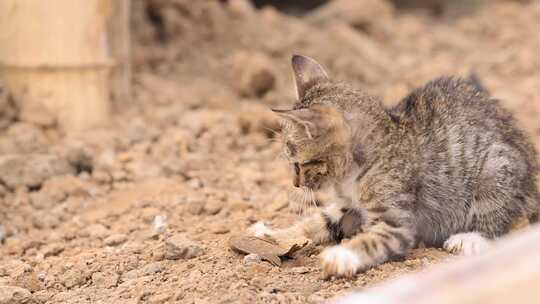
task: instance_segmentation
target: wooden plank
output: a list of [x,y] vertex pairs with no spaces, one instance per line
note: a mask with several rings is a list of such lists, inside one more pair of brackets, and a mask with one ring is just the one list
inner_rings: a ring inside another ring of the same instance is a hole
[[21,103],[30,102],[39,102],[50,112],[54,114],[60,126],[67,132],[78,132],[87,128],[108,123],[110,115],[110,98],[113,92],[118,96],[129,98],[130,75],[129,70],[129,0],[56,0],[52,1],[34,0],[1,0],[0,5],[0,76]]
[[417,274],[406,275],[363,292],[356,292],[344,297],[336,299],[331,303],[347,304],[352,303],[387,304],[395,303],[406,304],[426,304],[430,303],[447,304],[488,303],[492,304],[513,303],[539,303],[538,287],[540,283],[540,225],[535,225],[529,229],[506,237],[497,242],[494,247],[484,254],[479,256],[464,258],[434,266]]

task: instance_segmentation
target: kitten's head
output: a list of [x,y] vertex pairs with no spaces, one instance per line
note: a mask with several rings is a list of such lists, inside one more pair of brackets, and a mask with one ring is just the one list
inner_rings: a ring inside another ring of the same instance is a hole
[[336,98],[335,94],[326,96],[323,90],[312,92],[329,81],[327,74],[322,67],[314,60],[304,56],[294,55],[292,59],[292,66],[294,73],[298,101],[292,110],[275,110],[282,119],[282,137],[284,144],[284,152],[290,163],[294,174],[293,183],[294,187],[304,187],[314,190],[318,190],[341,180],[346,174],[351,165],[352,160],[351,137],[351,129],[342,112],[333,102],[332,98]]

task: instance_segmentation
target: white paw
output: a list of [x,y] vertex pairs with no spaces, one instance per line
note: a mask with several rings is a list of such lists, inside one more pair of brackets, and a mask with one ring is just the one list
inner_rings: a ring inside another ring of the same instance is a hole
[[465,256],[477,255],[486,251],[490,246],[490,241],[482,236],[476,232],[471,232],[467,233],[461,233],[450,236],[445,242],[443,246],[448,252],[460,255]]
[[359,255],[352,250],[342,245],[333,246],[324,250],[321,254],[321,264],[325,277],[329,277],[333,276],[338,277],[352,277],[364,266]]
[[248,233],[249,233],[254,236],[259,237],[263,237],[272,235],[275,231],[273,230],[267,226],[262,222],[257,222],[248,228]]

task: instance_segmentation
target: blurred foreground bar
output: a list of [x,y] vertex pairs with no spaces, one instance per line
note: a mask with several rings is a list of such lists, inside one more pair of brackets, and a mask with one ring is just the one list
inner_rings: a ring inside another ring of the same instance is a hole
[[537,303],[540,299],[539,291],[540,283],[540,225],[535,225],[529,229],[512,235],[500,240],[491,250],[484,255],[447,262],[413,275],[406,275],[362,292],[357,292],[335,300],[331,303],[347,304],[351,303],[388,304],[426,304],[436,303],[440,304],[505,303]]
[[129,99],[130,70],[129,61],[129,0],[56,0],[52,1],[34,0],[0,0],[0,78],[14,94],[20,109],[42,109],[52,114],[59,126],[66,132],[78,132],[94,126],[106,124],[109,119],[112,99]]

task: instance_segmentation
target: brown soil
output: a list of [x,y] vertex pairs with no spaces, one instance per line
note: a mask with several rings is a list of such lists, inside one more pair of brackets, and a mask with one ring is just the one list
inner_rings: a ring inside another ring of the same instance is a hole
[[332,1],[332,6],[308,11],[292,9],[295,15],[289,15],[267,6],[256,10],[246,1],[134,0],[134,101],[115,103],[116,117],[112,125],[76,136],[65,136],[49,124],[44,124],[42,115],[17,115],[16,102],[0,88],[0,246],[0,303],[320,303],[325,299],[386,280],[451,258],[439,249],[416,249],[403,261],[387,263],[349,280],[323,280],[316,260],[320,247],[308,246],[278,267],[252,257],[246,259],[228,248],[228,239],[260,220],[280,228],[296,220],[284,194],[291,183],[286,163],[279,158],[280,145],[272,139],[278,126],[268,107],[289,105],[294,98],[289,62],[292,53],[306,54],[320,60],[337,79],[347,80],[392,104],[416,86],[443,74],[465,76],[474,71],[490,91],[515,113],[521,125],[533,136],[536,145],[540,145],[540,75],[540,39],[536,30],[540,27],[540,4],[497,1],[481,4],[473,11],[433,14],[427,11],[396,8],[388,1]]

